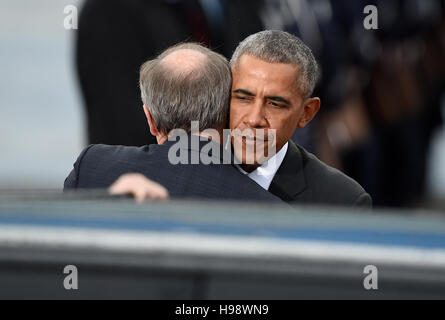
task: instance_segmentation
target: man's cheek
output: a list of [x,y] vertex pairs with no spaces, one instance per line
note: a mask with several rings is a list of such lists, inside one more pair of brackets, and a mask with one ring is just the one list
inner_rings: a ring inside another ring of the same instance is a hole
[[231,108],[230,111],[229,118],[230,128],[233,128],[234,124],[235,126],[238,118],[238,116],[236,110],[233,109],[235,108]]
[[240,118],[235,114],[236,115],[231,115],[230,118],[230,127],[232,130],[238,128],[242,122]]

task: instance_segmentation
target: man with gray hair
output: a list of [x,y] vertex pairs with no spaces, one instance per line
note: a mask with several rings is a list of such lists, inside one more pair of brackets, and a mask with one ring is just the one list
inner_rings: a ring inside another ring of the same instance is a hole
[[[110,191],[120,193],[126,190],[128,185],[122,179],[129,178],[136,187],[142,184],[147,190],[135,193],[140,198],[166,198],[168,194],[175,198],[187,198],[230,199],[264,201],[281,203],[281,200],[260,187],[254,182],[241,174],[231,164],[223,165],[220,157],[224,154],[223,149],[218,155],[211,152],[222,148],[219,141],[211,141],[221,134],[227,122],[231,84],[231,75],[227,60],[222,56],[198,44],[186,43],[169,48],[155,59],[147,62],[142,66],[140,74],[140,84],[144,110],[151,132],[157,139],[159,145],[150,145],[139,148],[133,147],[98,145],[91,145],[84,150],[77,160],[72,171],[65,181],[64,189],[95,188],[108,188],[118,177],[118,187],[112,187]],[[169,157],[172,148],[176,141],[170,141],[169,134],[173,129],[182,129],[188,143],[179,145],[179,149],[184,149],[189,158],[203,159],[202,153],[206,153],[204,158],[217,158],[208,165],[199,162],[193,165],[183,164],[172,164]],[[197,121],[200,126],[194,136],[191,121]],[[208,129],[212,129],[217,134],[202,137]]]
[[165,141],[172,130],[182,129],[191,134],[191,121],[197,121],[201,127],[199,131],[207,129],[215,129],[222,132],[227,123],[231,82],[230,70],[226,58],[200,45],[192,43],[184,43],[167,49],[155,59],[149,61],[142,65],[140,73],[140,89],[145,112],[152,134],[156,137],[159,144]]
[[[233,134],[232,139],[235,156],[243,163],[238,167],[242,173],[247,175],[265,189],[287,202],[371,207],[371,198],[359,184],[339,171],[324,164],[314,156],[290,140],[295,130],[303,128],[314,118],[320,107],[320,98],[311,97],[319,75],[318,65],[311,51],[301,40],[287,32],[268,30],[251,35],[239,44],[230,62],[232,73],[232,87],[230,109],[230,129],[236,132],[253,131],[252,139],[245,139],[243,135]],[[277,154],[264,163],[256,161],[252,164],[245,160],[256,156],[249,154],[249,143],[259,143],[259,137],[271,137],[263,131],[274,131]]]

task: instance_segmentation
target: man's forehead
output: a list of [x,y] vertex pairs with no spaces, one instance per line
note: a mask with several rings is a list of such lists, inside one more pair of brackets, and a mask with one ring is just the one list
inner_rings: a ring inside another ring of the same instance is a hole
[[238,59],[237,63],[232,66],[232,73],[234,76],[241,77],[252,76],[268,78],[281,79],[287,78],[292,79],[298,79],[299,77],[300,69],[297,65],[289,63],[272,63],[250,55],[244,54]]
[[299,73],[299,69],[295,64],[271,63],[252,56],[247,56],[243,55],[239,60],[239,63],[232,69],[233,79],[233,89],[237,90],[240,85],[244,89],[256,90],[255,86],[258,85],[264,86],[274,91],[294,90],[294,88],[298,88]]
[[267,65],[282,68],[287,68],[287,69],[296,71],[300,70],[300,66],[296,64],[291,62],[287,63],[279,62],[271,62],[270,60],[261,58],[247,53],[245,53],[240,56],[237,61],[234,62],[231,68],[232,72],[237,70],[239,66],[245,66],[246,64],[250,65],[254,64],[255,65]]

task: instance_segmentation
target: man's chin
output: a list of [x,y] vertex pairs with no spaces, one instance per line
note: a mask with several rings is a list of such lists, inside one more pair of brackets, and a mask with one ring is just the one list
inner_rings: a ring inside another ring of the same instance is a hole
[[250,153],[246,152],[246,148],[238,150],[234,152],[237,162],[238,160],[237,164],[239,164],[243,166],[249,166],[258,167],[264,164],[271,157],[266,157],[263,152],[257,153]]

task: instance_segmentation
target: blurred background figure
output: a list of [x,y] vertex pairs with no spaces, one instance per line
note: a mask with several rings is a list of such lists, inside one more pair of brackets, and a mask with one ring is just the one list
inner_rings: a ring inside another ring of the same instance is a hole
[[202,43],[212,48],[226,56],[230,56],[233,50],[245,37],[262,29],[261,20],[253,13],[258,1],[186,0],[86,0],[81,13],[77,41],[76,62],[81,87],[84,98],[88,120],[88,143],[98,143],[132,145],[138,146],[157,142],[149,133],[147,124],[144,119],[138,83],[139,67],[146,61],[154,57],[166,48],[180,42],[191,41]]
[[363,17],[362,10],[369,1],[355,1],[357,7],[346,1],[332,1],[335,25],[331,30],[339,30],[339,41],[336,48],[330,48],[328,52],[338,52],[337,62],[325,60],[326,53],[321,54],[322,67],[334,62],[334,70],[324,74],[320,87],[320,93],[324,102],[324,113],[319,120],[317,151],[322,159],[343,170],[362,184],[372,195],[377,206],[416,206],[425,201],[426,189],[427,160],[430,153],[430,145],[434,131],[442,125],[441,107],[444,99],[444,26],[443,1],[374,1],[379,11],[379,29],[374,31],[365,30],[362,26]]
[[[296,132],[295,140],[318,155],[325,162],[342,170],[362,184],[372,196],[376,206],[418,206],[426,201],[428,163],[433,135],[442,125],[442,113],[444,98],[445,53],[444,14],[444,1],[396,0],[385,1],[309,0],[265,0],[262,15],[265,29],[283,29],[299,36],[313,49],[321,65],[322,75],[317,92],[322,101],[322,108],[313,125],[305,132]],[[363,25],[365,6],[371,4],[377,7],[379,16],[378,30],[366,30]]]
[[[322,75],[316,93],[322,100],[322,109],[311,126],[295,133],[293,139],[327,163],[342,170],[363,185],[371,194],[377,206],[399,206],[422,207],[430,206],[435,198],[445,198],[445,132],[443,123],[445,59],[445,25],[444,0],[355,0],[149,0],[97,0],[59,1],[4,0],[0,4],[0,67],[3,76],[0,88],[0,147],[2,151],[0,163],[0,187],[60,187],[76,156],[85,144],[96,143],[139,145],[154,143],[144,119],[138,86],[138,71],[141,64],[172,44],[183,41],[198,41],[229,57],[238,43],[248,35],[264,29],[282,29],[300,36],[313,50],[321,65]],[[80,11],[78,30],[64,30],[63,25],[63,7],[73,3]],[[366,30],[363,25],[365,6],[372,4],[378,8],[378,30]],[[86,140],[83,136],[82,110],[85,114]]]

